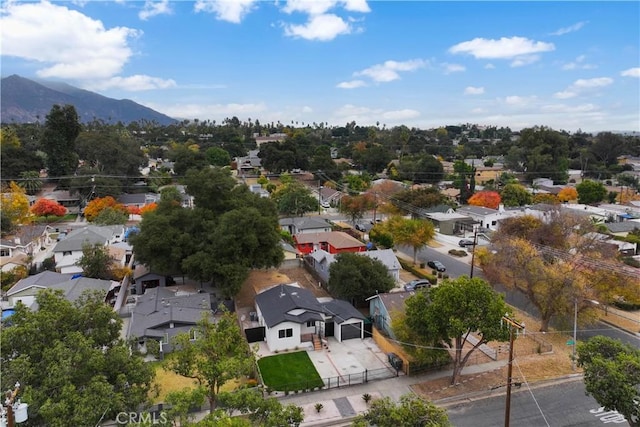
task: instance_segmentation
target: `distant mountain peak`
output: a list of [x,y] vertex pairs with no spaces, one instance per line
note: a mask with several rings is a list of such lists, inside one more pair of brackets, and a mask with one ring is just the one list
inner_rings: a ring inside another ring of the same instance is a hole
[[95,120],[101,120],[108,123],[116,123],[121,122],[125,124],[142,120],[157,123],[161,125],[168,125],[176,122],[177,120],[129,100],[117,100],[61,82],[40,82],[28,79],[15,74],[1,79],[0,95],[0,118],[3,124],[14,123],[26,123],[43,121],[54,105],[74,105],[81,122],[89,122]]

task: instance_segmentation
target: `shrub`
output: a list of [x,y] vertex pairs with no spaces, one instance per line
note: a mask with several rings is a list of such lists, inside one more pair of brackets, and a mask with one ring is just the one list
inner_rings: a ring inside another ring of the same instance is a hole
[[160,356],[160,342],[154,339],[148,339],[145,344],[146,344],[147,353],[157,358]]
[[315,409],[317,413],[320,413],[323,408],[324,407],[322,403],[316,403],[315,405]]
[[366,393],[362,395],[362,397],[363,401],[367,404],[371,401],[372,397],[370,394]]

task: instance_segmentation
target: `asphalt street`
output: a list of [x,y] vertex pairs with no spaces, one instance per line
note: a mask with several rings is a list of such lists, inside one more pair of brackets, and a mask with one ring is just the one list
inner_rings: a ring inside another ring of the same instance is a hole
[[[598,426],[622,424],[626,425],[625,417],[614,411],[606,411],[602,409],[595,399],[585,394],[585,388],[581,378],[577,378],[571,381],[543,387],[537,387],[529,391],[524,384],[520,389],[512,391],[510,415],[510,425],[515,426],[540,427]],[[467,401],[447,407],[449,418],[452,424],[457,427],[484,427],[504,425],[505,417],[506,398],[504,393],[501,395],[473,401]]]

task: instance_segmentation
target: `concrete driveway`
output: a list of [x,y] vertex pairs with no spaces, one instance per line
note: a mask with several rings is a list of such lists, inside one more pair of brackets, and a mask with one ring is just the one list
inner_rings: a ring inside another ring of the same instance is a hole
[[[372,338],[346,340],[342,343],[332,338],[328,338],[327,342],[328,348],[316,351],[308,351],[309,356],[319,374],[328,386],[341,385],[348,383],[356,383],[363,382],[365,371],[369,371],[367,376],[382,375],[395,376],[397,371],[388,364],[387,356],[376,344]],[[329,377],[332,384],[327,384]]]

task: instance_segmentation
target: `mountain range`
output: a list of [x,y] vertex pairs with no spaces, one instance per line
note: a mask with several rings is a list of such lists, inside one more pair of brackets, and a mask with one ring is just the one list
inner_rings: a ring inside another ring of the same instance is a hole
[[3,124],[14,123],[27,123],[45,120],[53,105],[73,105],[78,113],[80,122],[85,123],[95,120],[101,120],[107,123],[114,123],[121,122],[125,124],[136,121],[144,121],[155,122],[161,125],[168,125],[176,122],[177,120],[129,100],[118,100],[110,98],[60,82],[35,81],[16,75],[12,75],[1,79],[0,100],[0,119]]

